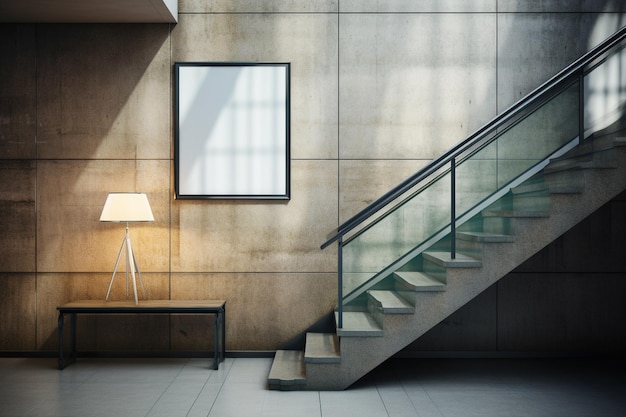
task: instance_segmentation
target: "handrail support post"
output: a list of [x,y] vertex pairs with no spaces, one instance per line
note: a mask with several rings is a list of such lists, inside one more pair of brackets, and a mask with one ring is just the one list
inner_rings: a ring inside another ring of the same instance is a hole
[[451,163],[450,171],[451,177],[451,204],[450,208],[451,214],[451,236],[450,234],[451,241],[450,245],[451,259],[455,260],[456,256],[456,187],[455,162],[455,158],[451,158]]
[[343,236],[340,236],[337,242],[338,244],[338,309],[337,328],[343,328],[343,277],[342,258]]
[[579,113],[578,117],[579,117],[578,125],[579,139],[579,143],[582,143],[584,139],[584,75],[582,72],[579,76]]

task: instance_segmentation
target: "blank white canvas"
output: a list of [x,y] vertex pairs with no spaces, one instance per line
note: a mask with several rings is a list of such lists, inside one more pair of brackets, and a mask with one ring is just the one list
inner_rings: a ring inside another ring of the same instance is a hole
[[180,66],[178,77],[178,123],[179,131],[178,156],[179,194],[203,196],[278,196],[287,194],[287,158],[288,134],[287,67],[283,65],[254,66]]

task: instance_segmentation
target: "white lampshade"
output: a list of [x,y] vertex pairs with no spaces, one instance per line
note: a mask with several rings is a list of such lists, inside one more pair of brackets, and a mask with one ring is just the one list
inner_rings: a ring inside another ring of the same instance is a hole
[[154,217],[146,193],[110,193],[106,200],[101,214],[100,221],[119,222],[145,222],[154,221]]

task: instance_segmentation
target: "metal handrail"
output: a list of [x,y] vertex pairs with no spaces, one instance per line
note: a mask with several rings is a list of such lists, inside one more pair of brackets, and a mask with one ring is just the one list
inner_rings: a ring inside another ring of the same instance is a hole
[[620,42],[626,38],[626,25],[612,35],[525,96],[525,97],[494,118],[423,168],[403,181],[348,220],[343,223],[327,236],[327,241],[320,246],[322,250],[336,241],[341,242],[343,236],[353,230],[368,219],[432,174],[450,163],[460,155],[479,144],[484,138],[484,134],[493,130],[508,122],[523,111],[536,103],[557,86],[585,72],[585,67],[603,55]]

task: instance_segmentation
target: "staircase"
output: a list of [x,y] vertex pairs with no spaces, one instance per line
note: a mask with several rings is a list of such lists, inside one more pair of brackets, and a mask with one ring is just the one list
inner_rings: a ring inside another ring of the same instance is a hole
[[[596,210],[626,189],[626,113],[623,99],[611,112],[611,118],[589,120],[582,107],[570,108],[572,102],[581,103],[578,97],[584,77],[593,83],[594,70],[619,60],[626,35],[625,28],[574,63],[477,133],[381,198],[352,221],[346,222],[325,245],[337,241],[339,245],[339,303],[336,315],[337,327],[334,333],[307,333],[303,350],[277,350],[268,380],[269,388],[279,390],[344,390],[387,359],[411,343]],[[447,222],[440,219],[441,207],[435,205],[427,224],[435,223],[433,229],[416,237],[397,224],[414,226],[412,222],[417,213],[428,212],[433,197],[426,197],[418,209],[408,207],[430,190],[446,189],[453,197]],[[487,193],[476,193],[469,185],[475,186],[487,171],[495,173],[497,186]],[[519,136],[528,141],[519,155]],[[534,155],[537,148],[545,148],[540,156]]]

